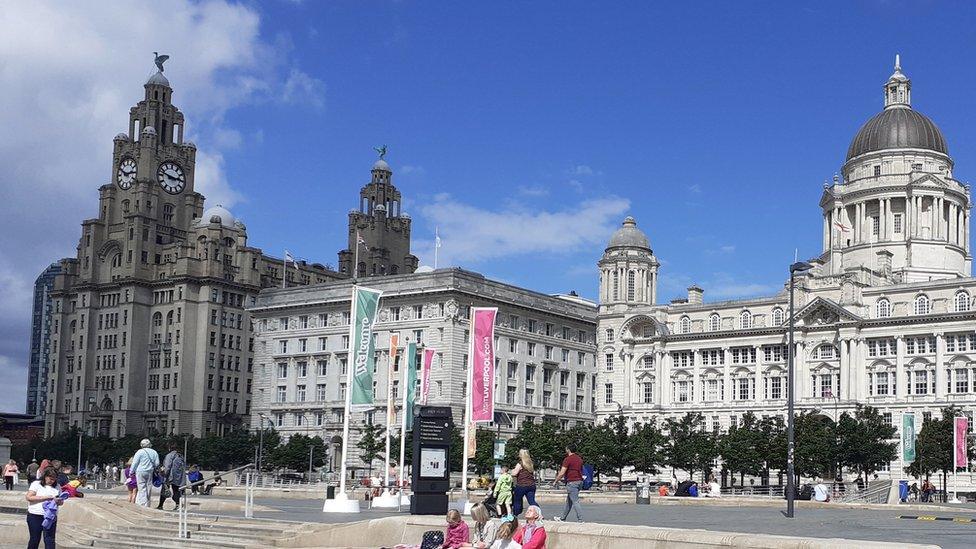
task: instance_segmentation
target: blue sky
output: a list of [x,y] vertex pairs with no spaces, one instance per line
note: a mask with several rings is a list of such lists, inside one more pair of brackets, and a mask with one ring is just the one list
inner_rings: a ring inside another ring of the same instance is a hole
[[[884,2],[733,3],[728,10],[705,6],[573,2],[452,4],[311,2],[265,5],[266,34],[286,36],[302,69],[325,83],[322,107],[242,107],[226,114],[236,126],[260,132],[260,140],[245,136],[239,150],[225,155],[227,176],[246,198],[234,208],[247,222],[252,240],[273,252],[284,246],[307,258],[332,261],[345,239],[345,215],[368,177],[373,145],[388,144],[395,177],[414,219],[415,246],[429,264],[429,238],[438,223],[450,262],[547,293],[574,289],[592,298],[597,288],[595,269],[609,225],[634,214],[662,262],[662,298],[678,296],[691,281],[703,284],[708,297],[723,298],[775,292],[797,247],[803,257],[820,253],[819,199],[823,181],[838,171],[850,140],[860,125],[882,108],[881,89],[898,51],[914,84],[914,105],[937,122],[946,134],[962,179],[973,169],[971,128],[973,75],[966,68],[974,53],[972,4]],[[513,222],[538,223],[543,234],[522,233],[528,243],[515,243],[506,235],[478,234],[479,250],[468,250],[471,224],[450,221],[478,210],[510,215]],[[543,212],[574,218],[593,207],[600,211],[587,219],[601,229],[572,228],[553,240]],[[620,199],[594,206],[592,200]]]
[[683,295],[692,282],[704,287],[707,301],[772,293],[780,288],[795,248],[805,258],[820,252],[821,224],[818,202],[824,182],[839,170],[851,137],[882,105],[881,89],[898,52],[913,83],[913,105],[941,126],[957,165],[953,175],[965,181],[976,172],[973,95],[976,84],[976,6],[971,2],[459,2],[135,0],[82,4],[39,0],[10,4],[0,11],[0,192],[0,392],[0,410],[23,410],[33,279],[52,261],[74,254],[82,220],[97,216],[97,187],[112,180],[112,136],[126,129],[128,109],[142,97],[142,84],[153,71],[152,51],[171,55],[165,70],[175,89],[174,102],[187,114],[187,137],[198,145],[196,184],[211,205],[221,202],[246,222],[251,243],[279,256],[285,249],[312,261],[336,263],[336,251],[346,246],[347,211],[353,208],[375,158],[372,147],[384,144],[413,222],[414,250],[428,265],[435,226],[443,238],[441,261],[544,292],[575,291],[593,298],[598,284],[595,266],[611,233],[626,214],[636,217],[661,261],[660,301]]

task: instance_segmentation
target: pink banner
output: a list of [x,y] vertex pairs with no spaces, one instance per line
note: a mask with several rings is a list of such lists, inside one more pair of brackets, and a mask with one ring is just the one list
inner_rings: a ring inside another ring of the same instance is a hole
[[497,308],[471,308],[471,321],[473,328],[471,338],[471,418],[471,422],[493,422],[495,363],[494,332],[495,317],[497,313]]
[[432,363],[435,352],[435,349],[427,348],[424,353],[421,376],[421,393],[419,397],[419,402],[422,406],[427,404],[431,380],[431,375]]
[[954,466],[957,468],[968,468],[967,443],[968,417],[954,417]]

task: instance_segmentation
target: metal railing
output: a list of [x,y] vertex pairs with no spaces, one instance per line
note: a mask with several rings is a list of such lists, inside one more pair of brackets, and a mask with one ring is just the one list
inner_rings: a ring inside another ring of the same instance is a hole
[[[246,477],[251,477],[250,469],[254,467],[253,462],[222,473],[218,472],[213,475],[185,485],[176,488],[180,493],[180,502],[178,508],[178,537],[182,539],[189,539],[188,520],[189,497],[192,492],[192,487],[197,486],[205,486],[207,481],[212,481],[222,476],[247,470]],[[253,518],[253,483],[249,482],[245,494],[245,518]]]

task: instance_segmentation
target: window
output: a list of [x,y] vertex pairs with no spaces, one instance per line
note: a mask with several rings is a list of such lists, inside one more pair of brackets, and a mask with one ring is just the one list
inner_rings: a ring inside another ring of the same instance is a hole
[[509,362],[507,368],[507,379],[513,380],[517,378],[518,362]]
[[876,237],[876,238],[880,236],[880,216],[873,216],[870,218],[871,222],[871,232],[872,236]]
[[654,387],[653,382],[646,381],[642,383],[643,397],[643,403],[648,404],[653,403],[653,399]]
[[296,368],[298,377],[307,377],[308,369],[308,363],[303,361],[297,363]]
[[886,298],[882,298],[877,301],[876,306],[876,318],[886,318],[890,317],[891,313],[891,306],[890,301]]
[[534,406],[534,389],[526,389],[524,396],[524,405],[529,406]]
[[739,316],[740,324],[740,329],[748,329],[752,327],[752,318],[751,313],[747,310],[741,312]]
[[535,355],[536,344],[532,342],[528,342],[527,347],[527,354],[534,357]]
[[635,271],[628,271],[627,288],[627,300],[632,301],[636,299],[636,290]]
[[881,396],[890,395],[889,372],[878,372],[874,374],[874,394]]
[[296,392],[296,400],[299,402],[304,402],[306,399],[306,385],[302,384],[303,385],[297,385]]
[[607,328],[605,331],[605,342],[613,342],[614,340],[614,330],[611,328]]
[[902,214],[897,213],[893,215],[893,232],[896,234],[902,234],[902,226],[903,222],[902,218]]
[[704,401],[719,401],[722,397],[722,393],[720,385],[720,380],[716,379],[705,379],[704,396]]
[[875,177],[880,176],[881,174],[881,166],[879,165],[875,165],[873,168],[873,172]]
[[612,299],[617,301],[619,294],[619,271],[615,270],[613,273],[613,282]]
[[315,401],[326,401],[326,384],[317,384],[316,388]]
[[691,386],[691,382],[687,380],[681,380],[676,382],[675,387],[675,400],[682,403],[690,401]]
[[279,363],[277,367],[278,369],[278,378],[282,379],[287,378],[288,372],[288,365],[285,363]]
[[969,392],[969,370],[965,368],[958,368],[954,370],[955,382],[955,393],[965,393]]
[[716,313],[712,313],[709,318],[709,331],[719,331],[721,328],[721,317]]
[[731,349],[732,360],[732,364],[752,364],[756,363],[756,351],[755,347],[737,347]]
[[287,340],[281,340],[279,341],[278,342],[278,350],[279,354],[283,354],[287,353]]
[[779,376],[769,377],[769,395],[768,395],[770,399],[779,399],[783,398],[782,385],[782,377]]
[[824,398],[834,398],[833,389],[833,373],[824,373],[819,375],[819,397]]
[[923,294],[916,297],[914,303],[914,314],[918,315],[922,315],[930,313],[930,303],[928,297]]
[[611,383],[607,383],[604,388],[605,398],[605,404],[609,405],[614,403],[613,394],[613,386]]
[[309,327],[308,316],[304,315],[299,317],[299,326],[301,329],[305,329]]
[[278,386],[276,389],[276,402],[281,403],[285,402],[286,398],[286,386]]
[[764,362],[783,362],[787,354],[786,346],[782,345],[768,345],[763,347],[764,358]]
[[955,312],[964,312],[969,311],[970,307],[970,297],[968,293],[964,291],[959,291],[955,296],[954,300]]
[[528,383],[534,381],[535,375],[535,365],[527,364],[525,370],[526,375],[525,378]]
[[929,394],[928,371],[924,370],[918,370],[914,372],[914,381],[913,394],[920,395]]
[[751,398],[751,379],[747,377],[736,378],[737,392],[737,400],[747,400]]
[[687,316],[683,316],[680,320],[679,327],[680,333],[690,333],[691,329],[691,319]]
[[783,308],[777,307],[772,310],[772,322],[773,326],[779,326],[783,324],[784,320],[784,313]]
[[815,354],[816,358],[823,360],[829,360],[837,358],[837,353],[836,349],[833,345],[825,344],[818,347]]
[[506,394],[506,404],[515,404],[516,388],[511,386],[507,387]]
[[605,371],[609,372],[613,372],[614,368],[614,355],[611,353],[605,353]]

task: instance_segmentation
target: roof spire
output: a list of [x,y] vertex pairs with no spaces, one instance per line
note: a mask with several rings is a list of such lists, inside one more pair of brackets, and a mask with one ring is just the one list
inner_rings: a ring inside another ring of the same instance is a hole
[[895,65],[895,69],[896,73],[901,71],[900,58],[900,54],[896,54]]
[[900,60],[900,54],[896,54],[895,61],[894,71],[885,84],[885,107],[910,107],[911,103],[911,83],[909,78],[902,72]]

